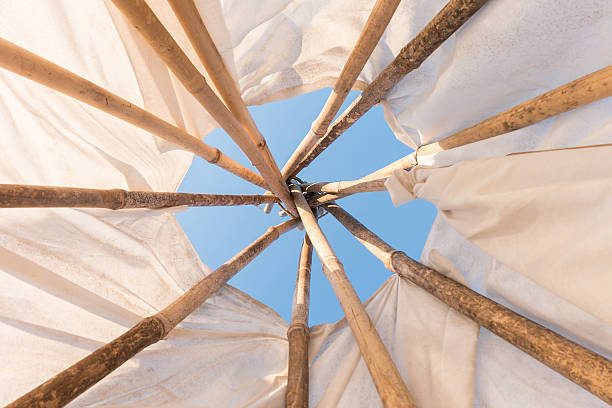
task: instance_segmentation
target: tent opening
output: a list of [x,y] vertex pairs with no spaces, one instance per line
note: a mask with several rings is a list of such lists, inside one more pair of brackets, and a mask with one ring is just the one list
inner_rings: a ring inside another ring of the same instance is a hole
[[[358,178],[412,152],[410,148],[397,140],[384,120],[382,106],[375,106],[341,138],[299,175],[306,181],[328,181]],[[177,218],[200,257],[213,269],[226,261],[270,226],[283,221],[278,215],[280,208],[276,205],[271,214],[264,214],[263,207],[244,206],[240,207],[193,207],[177,214]],[[376,232],[415,259],[419,258],[437,212],[436,206],[422,199],[394,208],[387,192],[371,192],[343,199],[344,204],[357,218],[370,225],[376,226]],[[294,236],[278,241],[228,282],[273,309],[286,320],[290,320],[292,299],[302,232],[295,230],[287,233]],[[328,96],[331,88],[327,88],[284,100],[248,108],[267,141],[270,149],[281,165],[288,159],[296,144],[308,130]],[[345,270],[362,301],[368,300],[391,273],[329,215],[320,219],[329,239],[345,266]],[[262,194],[261,189],[195,157],[179,188],[179,192],[213,192],[223,194]],[[310,324],[333,323],[344,316],[329,282],[322,273],[318,258],[314,255],[312,269]],[[250,167],[248,160],[223,129],[217,129],[206,137],[205,142],[217,147],[242,164]],[[341,112],[358,96],[359,92],[353,90],[343,105]],[[397,219],[403,224],[398,227]]]

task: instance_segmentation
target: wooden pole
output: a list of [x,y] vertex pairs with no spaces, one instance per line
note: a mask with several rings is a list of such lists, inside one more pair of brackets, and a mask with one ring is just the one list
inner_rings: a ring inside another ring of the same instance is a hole
[[418,156],[428,155],[501,135],[528,126],[546,119],[608,97],[612,96],[612,66],[606,67],[509,109],[466,129],[460,131],[437,142],[422,146],[417,151]]
[[9,404],[6,408],[50,408],[63,407],[149,345],[153,344],[164,338],[174,327],[204,302],[253,259],[282,234],[297,226],[299,220],[293,219],[268,229],[263,235],[185,293],[170,305],[155,315],[144,319],[131,329],[31,391]]
[[377,0],[355,46],[352,51],[335,85],[333,90],[319,115],[312,124],[309,131],[283,168],[282,173],[285,178],[295,174],[296,167],[316,144],[325,134],[331,122],[336,115],[349,93],[371,54],[374,50],[401,0]]
[[306,193],[314,192],[318,192],[340,194],[353,194],[363,192],[384,191],[385,187],[384,184],[387,178],[379,178],[381,179],[368,180],[360,179],[356,180],[332,182],[324,182],[303,184],[301,187]]
[[309,380],[308,347],[310,336],[308,321],[310,292],[310,279],[312,256],[312,245],[307,235],[305,235],[300,254],[297,277],[294,291],[291,322],[287,334],[289,345],[289,353],[288,376],[285,404],[287,408],[308,408],[308,392]]
[[70,207],[91,208],[106,208],[114,210],[132,208],[162,208],[186,205],[194,207],[203,206],[222,206],[255,205],[272,202],[278,202],[278,198],[267,195],[227,195],[137,191],[128,191],[120,189],[108,189],[110,190],[64,187],[9,184],[0,184],[0,208]]
[[269,149],[265,139],[257,127],[242,98],[238,85],[227,68],[205,25],[193,0],[168,0],[200,60],[205,67],[218,92],[229,109],[235,116],[251,138],[268,164],[281,180],[280,170]]
[[487,0],[451,0],[427,25],[420,33],[403,48],[395,59],[387,66],[349,107],[334,122],[317,144],[311,149],[288,176],[293,176],[306,167],[324,150],[373,106],[379,103],[386,94],[406,75],[417,68],[447,39],[453,34],[475,13],[485,4]]
[[126,100],[65,69],[22,48],[0,37],[0,67],[6,69],[64,94],[103,111],[155,135],[181,148],[191,152],[220,167],[256,185],[266,188],[266,184],[260,176],[224,155],[219,149],[210,146],[183,130],[142,109]]
[[308,202],[311,207],[316,207],[325,203],[330,203],[336,200],[361,192],[383,191],[386,189],[384,185],[385,181],[395,170],[402,169],[409,169],[416,164],[415,152],[389,164],[359,179],[351,181],[345,181],[330,183],[314,183],[314,187],[308,187],[307,191],[320,191],[326,194],[313,197]]
[[323,192],[324,194],[312,197],[307,201],[311,207],[315,207],[341,199],[359,192],[364,192],[383,191],[386,189],[384,185],[387,178],[391,175],[393,171],[400,169],[408,169],[414,166],[416,160],[413,153],[404,157],[357,180],[326,183],[314,183],[302,185],[306,192]]
[[301,186],[306,193],[315,192],[324,193],[313,197],[308,200],[309,206],[314,207],[340,199],[361,192],[366,192],[385,191],[385,184],[386,178],[370,179],[367,176],[357,180],[322,183],[313,183],[305,184]]
[[378,392],[385,407],[415,407],[413,400],[399,372],[354,289],[350,283],[344,271],[342,264],[338,259],[322,231],[314,215],[308,205],[298,185],[292,185],[291,190],[300,217],[308,235],[323,265],[323,271],[330,282],[344,312],[347,322],[353,333],[365,363],[369,371]]
[[612,362],[601,356],[530,320],[483,296],[430,268],[413,260],[404,253],[393,248],[369,230],[339,206],[332,204],[324,207],[389,269],[422,288],[446,304],[502,338],[604,401],[612,405]]
[[209,86],[205,78],[192,63],[152,11],[144,0],[111,0],[127,19],[138,31],[180,81],[183,85],[225,130],[258,170],[273,193],[278,196],[291,214],[297,216],[293,202],[290,197],[288,188],[279,173],[275,173],[266,161],[255,143],[237,120]]
[[351,195],[353,194],[340,194],[326,193],[321,195],[312,197],[308,201],[309,206],[315,208],[324,204],[333,202]]
[[299,219],[295,218],[275,226],[271,227],[259,238],[236,255],[229,261],[220,267],[213,273],[205,278],[171,304],[161,311],[156,315],[165,322],[166,333],[174,327],[191,313],[235,275],[255,257],[283,234],[294,228],[300,223]]
[[386,179],[396,170],[404,169],[405,170],[412,168],[416,164],[416,160],[414,156],[414,151],[413,153],[397,160],[361,178],[361,180],[369,180],[382,178]]

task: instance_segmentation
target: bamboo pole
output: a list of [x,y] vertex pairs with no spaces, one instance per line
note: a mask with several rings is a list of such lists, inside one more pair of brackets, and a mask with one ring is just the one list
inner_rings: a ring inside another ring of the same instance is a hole
[[353,194],[342,194],[324,193],[324,194],[310,198],[308,201],[309,206],[314,208],[322,205],[328,203],[344,198]]
[[314,196],[307,201],[310,207],[315,207],[361,192],[365,192],[386,191],[385,185],[386,177],[382,178],[368,178],[371,176],[366,176],[360,179],[348,181],[303,184],[302,187],[306,193],[315,192],[319,192],[324,194]]
[[415,153],[413,153],[397,160],[371,173],[356,180],[330,183],[314,183],[314,187],[308,187],[307,191],[320,191],[326,193],[312,198],[308,202],[311,207],[316,207],[325,203],[330,203],[334,201],[354,194],[360,192],[384,191],[386,189],[384,185],[387,178],[396,170],[403,169],[407,170],[414,166],[416,162]]
[[287,334],[289,345],[289,353],[288,376],[285,407],[290,408],[308,408],[309,369],[308,360],[308,348],[310,333],[308,322],[310,291],[310,279],[312,256],[312,245],[307,235],[305,235],[300,254],[297,276],[293,298],[292,315],[290,324]]
[[194,207],[205,206],[222,206],[255,205],[279,201],[276,197],[265,195],[227,195],[137,191],[128,191],[120,189],[108,189],[110,190],[64,187],[9,184],[0,184],[0,208],[70,207],[91,208],[106,208],[114,210],[132,208],[162,208],[186,205]]
[[[383,178],[387,178],[396,170],[408,170],[417,165],[417,153],[421,154],[421,150],[418,150],[397,160],[365,176],[358,180],[354,181],[355,184],[359,181],[363,182]],[[510,153],[508,156],[523,154],[528,154],[549,151],[564,150],[588,148],[597,147],[608,146],[612,144],[598,144],[600,145],[578,146],[565,148],[519,152]],[[323,197],[319,197],[316,202],[320,205],[321,203],[334,201],[335,199],[328,194],[323,201]],[[421,149],[427,149],[432,145],[426,145],[421,147]],[[338,195],[337,198],[342,198],[351,194],[341,195],[343,196]],[[603,84],[603,88],[608,85]],[[516,114],[512,119],[516,119]],[[523,115],[517,115],[520,116],[526,117]]]
[[281,180],[280,170],[269,149],[265,139],[257,127],[242,98],[239,87],[227,68],[205,25],[193,0],[168,0],[171,6],[189,39],[200,60],[205,67],[218,92],[229,109],[235,116],[251,138],[268,164]]
[[142,109],[126,100],[65,69],[22,48],[0,37],[0,67],[8,70],[80,101],[151,133],[181,148],[191,152],[220,167],[256,185],[266,188],[266,184],[260,176],[224,155],[219,149],[210,146],[183,130]]
[[163,339],[173,328],[222,287],[225,283],[282,234],[292,229],[300,222],[296,219],[292,219],[269,229],[260,237],[161,311],[155,315],[145,318],[127,332],[92,353],[10,404],[5,408],[54,408],[64,406],[102,379],[146,347]]
[[475,13],[485,4],[487,0],[451,0],[426,26],[421,32],[402,49],[398,55],[374,80],[362,93],[334,122],[317,144],[313,147],[288,176],[293,176],[306,167],[323,151],[360,118],[372,107],[380,102],[385,95],[406,75],[417,68],[447,39],[453,34]]
[[345,273],[342,264],[338,259],[322,231],[314,215],[308,205],[299,185],[292,185],[291,190],[300,217],[308,235],[323,265],[323,271],[330,282],[344,312],[347,321],[354,335],[362,356],[385,407],[415,407],[413,400],[400,374],[360,300]]
[[409,169],[416,164],[415,152],[399,159],[361,178],[361,180],[369,180],[383,178],[387,178],[396,170],[404,169],[405,170]]
[[418,156],[428,155],[469,144],[514,131],[560,114],[608,97],[612,96],[612,65],[604,68],[534,98],[511,108],[468,128],[460,131],[437,142],[422,146],[417,151]]
[[384,191],[385,187],[384,184],[387,178],[379,178],[381,179],[368,180],[362,179],[346,181],[309,183],[301,185],[301,187],[306,193],[315,192],[342,194],[353,194],[363,192]]
[[394,249],[340,207],[332,204],[324,207],[389,269],[422,288],[446,304],[510,343],[609,404],[612,404],[612,362],[601,356],[530,320],[483,296],[430,268],[413,260],[404,253]]
[[255,143],[237,120],[209,86],[205,78],[192,63],[152,11],[144,0],[111,0],[127,19],[139,32],[184,86],[224,129],[245,154],[260,173],[271,191],[278,196],[291,214],[297,216],[293,202],[290,197],[288,188],[279,173],[275,173],[262,155]]
[[329,183],[329,186],[321,187],[326,189],[325,194],[311,198],[308,203],[313,207],[319,206],[326,203],[330,203],[337,200],[361,192],[383,191],[387,189],[384,184],[387,178],[396,170],[402,169],[407,170],[415,165],[415,158],[413,153],[387,165],[357,180],[349,181],[335,182],[340,184],[336,192],[333,191],[334,187],[334,183]]
[[312,124],[310,129],[283,168],[282,175],[286,178],[295,174],[297,166],[325,134],[331,122],[338,112],[345,100],[366,63],[379,41],[401,0],[377,0],[355,46],[352,51],[332,91],[321,112]]
[[311,207],[316,207],[326,203],[330,203],[339,199],[361,192],[383,191],[386,189],[384,185],[385,181],[395,170],[402,169],[408,169],[414,166],[416,161],[414,152],[373,172],[356,180],[327,183],[314,183],[302,185],[306,192],[323,192],[324,194],[312,197],[307,201]]
[[330,203],[339,199],[361,192],[366,192],[383,191],[386,189],[384,185],[385,181],[395,170],[402,169],[409,169],[416,164],[415,153],[412,153],[373,172],[356,180],[325,183],[314,183],[301,185],[308,192],[321,192],[325,194],[312,197],[307,201],[311,207],[316,207],[326,203]]

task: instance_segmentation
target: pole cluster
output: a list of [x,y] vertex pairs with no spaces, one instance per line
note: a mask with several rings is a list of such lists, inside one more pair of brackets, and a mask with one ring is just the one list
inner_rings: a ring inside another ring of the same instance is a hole
[[285,183],[307,166],[348,128],[388,94],[398,82],[418,67],[484,5],[488,0],[451,0],[400,52],[339,118],[332,122],[380,39],[399,4],[400,0],[377,0],[367,21],[325,105],[309,131],[281,171],[241,97],[239,86],[231,75],[202,19],[195,0],[169,0],[171,7],[214,85],[214,90],[185,54],[144,0],[111,0],[138,31],[183,85],[225,130],[246,155],[259,174],[241,165],[189,133],[93,83],[4,39],[0,39],[0,66],[96,108],[202,157],[209,162],[269,191],[262,195],[226,195],[93,189],[72,187],[0,184],[0,208],[57,207],[104,208],[114,210],[133,208],[160,208],[183,205],[194,206],[225,206],[282,203],[292,219],[269,229],[260,237],[157,314],[145,318],[123,334],[10,404],[10,408],[64,406],[148,346],[159,341],[281,235],[302,223],[306,231],[299,258],[291,320],[288,331],[289,355],[286,407],[308,407],[308,369],[310,278],[313,248],[320,258],[323,272],[331,283],[384,407],[416,407],[411,393],[349,280],[342,265],[318,223],[316,207],[321,206],[330,213],[391,270],[608,403],[612,405],[612,362],[597,354],[481,295],[394,249],[333,202],[338,199],[362,192],[383,191],[386,178],[395,170],[407,169],[418,164],[418,156],[435,153],[504,134],[612,95],[612,65],[548,92],[429,145],[422,146],[414,153],[356,180],[297,184]]

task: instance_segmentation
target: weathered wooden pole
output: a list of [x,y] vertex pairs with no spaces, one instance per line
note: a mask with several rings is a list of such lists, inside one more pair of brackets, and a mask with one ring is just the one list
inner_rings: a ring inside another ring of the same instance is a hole
[[416,165],[416,160],[414,157],[414,151],[412,155],[408,155],[397,160],[367,175],[361,178],[361,180],[368,180],[384,178],[385,179],[389,177],[394,171],[402,169],[407,170]]
[[55,408],[64,406],[102,379],[146,347],[163,339],[179,323],[217,291],[231,278],[282,234],[297,226],[299,220],[293,219],[268,229],[264,234],[169,305],[155,315],[144,319],[124,334],[105,345],[10,404],[5,408]]
[[322,205],[328,203],[347,197],[353,194],[340,194],[328,193],[324,193],[324,194],[312,197],[308,201],[309,206],[314,208]]
[[530,320],[475,292],[463,285],[412,259],[402,252],[394,249],[336,204],[323,206],[389,269],[422,288],[446,304],[502,338],[575,383],[609,404],[612,404],[612,362],[601,356]]
[[330,202],[361,192],[366,192],[385,191],[385,184],[386,178],[374,179],[369,179],[364,178],[356,180],[333,182],[308,183],[301,186],[305,192],[316,192],[325,193],[313,197],[308,200],[309,206],[316,207],[322,204]]
[[242,126],[218,97],[208,84],[205,78],[192,63],[162,24],[144,0],[111,0],[114,4],[150,45],[183,85],[215,120],[228,134],[246,155],[262,176],[271,191],[279,197],[290,213],[297,216],[288,188],[280,174],[275,172],[266,161],[261,152]]
[[262,177],[226,156],[218,149],[210,146],[183,130],[142,109],[126,100],[71,72],[4,39],[0,38],[0,66],[23,77],[34,81],[103,111],[155,135],[181,148],[196,154],[210,163],[214,164],[260,187],[267,188]]
[[305,235],[300,254],[298,269],[293,299],[291,322],[287,333],[289,348],[288,378],[286,392],[286,408],[307,408],[309,396],[308,391],[309,381],[308,348],[310,333],[308,322],[310,293],[310,279],[312,256],[312,245],[307,235]]
[[285,178],[296,173],[297,166],[321,138],[325,135],[330,123],[336,115],[349,93],[371,54],[374,50],[401,0],[377,0],[355,46],[352,51],[332,91],[321,112],[311,126],[310,130],[293,153],[283,168],[282,173]]
[[413,400],[400,374],[353,287],[345,274],[343,266],[333,251],[303,195],[299,185],[291,185],[291,191],[302,222],[323,266],[323,271],[330,282],[344,312],[347,322],[353,333],[364,361],[369,371],[378,392],[385,407],[415,407]]
[[251,138],[268,164],[281,179],[280,170],[269,149],[265,139],[257,127],[242,98],[238,85],[227,68],[205,25],[193,0],[168,0],[199,58],[205,67],[218,92],[229,109],[235,116]]
[[132,208],[162,208],[186,205],[195,207],[200,206],[222,206],[255,205],[279,201],[276,197],[268,195],[229,195],[134,191],[128,191],[120,189],[96,189],[48,186],[9,184],[0,184],[0,208],[70,207],[89,208],[106,208],[114,210]]
[[306,192],[318,192],[340,194],[352,194],[362,192],[385,191],[384,183],[387,178],[380,178],[382,179],[366,180],[362,179],[346,181],[309,183],[301,185],[301,188]]
[[421,32],[402,49],[398,55],[374,80],[362,93],[334,122],[324,135],[299,163],[288,176],[293,176],[306,167],[323,151],[360,118],[372,107],[380,102],[385,95],[406,75],[417,68],[447,39],[453,34],[475,13],[485,4],[487,0],[451,0],[426,26]]
[[422,146],[417,151],[417,156],[427,155],[454,148],[504,134],[528,126],[546,119],[608,97],[612,96],[612,66],[606,67],[509,109],[468,128],[460,131],[437,142]]
[[417,164],[418,156],[423,156],[454,148],[511,132],[557,115],[605,98],[612,96],[612,65],[578,79],[509,109],[468,128],[462,130],[437,142],[421,146],[417,151],[398,160],[366,176],[361,180],[385,177],[389,177],[394,170],[407,169]]
[[323,194],[311,198],[308,202],[311,207],[316,207],[325,203],[329,203],[342,198],[361,192],[385,191],[385,182],[395,169],[406,169],[411,168],[414,164],[415,159],[410,155],[404,157],[357,180],[323,183],[313,183],[301,186],[308,192],[322,192]]

